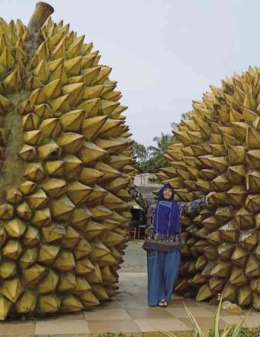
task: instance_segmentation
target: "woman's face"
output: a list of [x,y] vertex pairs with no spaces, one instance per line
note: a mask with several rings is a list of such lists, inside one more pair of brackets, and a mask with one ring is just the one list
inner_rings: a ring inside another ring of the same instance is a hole
[[171,199],[172,195],[172,190],[168,188],[165,188],[163,191],[163,195],[165,200],[167,200]]

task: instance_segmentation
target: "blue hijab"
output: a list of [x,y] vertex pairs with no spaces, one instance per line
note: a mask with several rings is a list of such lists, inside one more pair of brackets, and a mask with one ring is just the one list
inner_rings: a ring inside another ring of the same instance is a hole
[[[161,188],[158,194],[158,201],[155,212],[154,219],[154,227],[155,233],[161,233],[159,234],[170,235],[179,234],[180,230],[180,214],[179,207],[177,202],[173,200],[174,198],[174,190],[169,183]],[[166,189],[172,189],[172,196],[170,200],[165,200],[162,192]]]

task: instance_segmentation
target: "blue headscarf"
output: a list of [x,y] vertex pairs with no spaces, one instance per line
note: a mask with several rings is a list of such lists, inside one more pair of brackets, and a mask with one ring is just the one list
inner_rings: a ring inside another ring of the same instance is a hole
[[[161,188],[158,194],[158,201],[155,212],[154,219],[154,229],[155,233],[158,233],[166,235],[170,235],[179,234],[180,230],[180,214],[179,207],[177,202],[173,200],[174,198],[174,190],[169,183]],[[162,192],[166,189],[172,189],[172,196],[170,200],[165,200]]]

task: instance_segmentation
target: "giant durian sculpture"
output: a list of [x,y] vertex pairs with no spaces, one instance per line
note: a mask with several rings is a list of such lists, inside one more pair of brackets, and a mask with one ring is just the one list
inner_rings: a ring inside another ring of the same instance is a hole
[[183,217],[182,222],[182,234],[186,244],[182,252],[182,260],[180,270],[180,276],[176,287],[176,291],[186,296],[195,296],[198,301],[209,300],[216,301],[221,294],[224,300],[229,300],[243,306],[252,306],[260,311],[260,128],[260,68],[250,68],[240,76],[236,73],[231,77],[223,81],[220,88],[211,86],[211,91],[204,94],[201,101],[193,101],[193,110],[189,112],[174,133],[180,143],[170,146],[165,156],[171,165],[162,169],[158,174],[161,180],[170,182],[180,200],[190,201],[207,194],[211,191],[217,192],[210,198],[210,205],[199,213]]
[[117,288],[118,276],[117,272],[126,246],[126,223],[130,217],[127,201],[132,199],[125,188],[128,184],[128,175],[133,175],[132,143],[122,112],[127,108],[119,103],[121,93],[115,90],[116,82],[109,80],[110,67],[99,65],[100,54],[92,49],[92,43],[84,43],[84,36],[79,37],[62,22],[54,23],[49,17],[54,9],[46,3],[38,3],[28,27],[19,20],[8,23],[0,18],[0,150],[1,162],[0,185],[0,320],[21,314],[34,313],[48,314],[58,312],[71,312],[98,305],[100,301],[109,299]]

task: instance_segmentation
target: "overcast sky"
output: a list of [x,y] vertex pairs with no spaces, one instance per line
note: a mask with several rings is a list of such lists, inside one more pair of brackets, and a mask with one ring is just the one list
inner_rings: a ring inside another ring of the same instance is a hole
[[[152,138],[162,132],[170,134],[170,124],[174,122],[179,123],[181,114],[191,109],[191,100],[200,99],[203,92],[207,91],[210,84],[219,85],[221,80],[235,71],[240,72],[247,69],[249,65],[260,66],[260,0],[254,0],[68,0],[50,0],[49,3],[56,9],[52,19],[57,21],[63,19],[65,23],[69,22],[72,30],[77,31],[79,35],[85,34],[87,43],[92,41],[96,50],[100,50],[102,63],[114,67],[110,78],[118,81],[118,89],[123,92],[122,104],[130,107],[126,112],[128,124],[135,140],[147,146],[152,144]],[[27,24],[37,1],[29,0],[1,0],[1,15],[5,20],[20,19]]]

